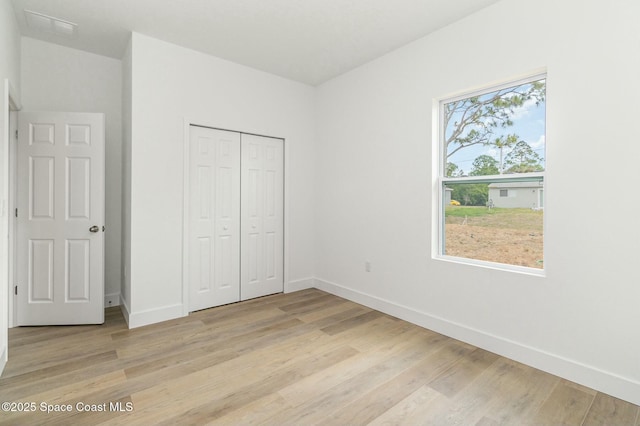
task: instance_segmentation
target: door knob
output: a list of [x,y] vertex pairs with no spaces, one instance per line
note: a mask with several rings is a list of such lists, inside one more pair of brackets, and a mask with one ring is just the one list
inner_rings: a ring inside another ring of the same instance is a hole
[[93,233],[97,233],[99,231],[99,227],[95,225],[91,227],[90,227],[89,231]]

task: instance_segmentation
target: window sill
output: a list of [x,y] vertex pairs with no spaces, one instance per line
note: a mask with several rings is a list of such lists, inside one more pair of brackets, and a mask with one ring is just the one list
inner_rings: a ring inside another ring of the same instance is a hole
[[503,271],[532,276],[541,277],[546,277],[546,273],[544,269],[540,269],[514,265],[505,264],[494,262],[471,259],[444,255],[438,255],[433,257],[434,260],[457,264],[465,265],[500,271]]

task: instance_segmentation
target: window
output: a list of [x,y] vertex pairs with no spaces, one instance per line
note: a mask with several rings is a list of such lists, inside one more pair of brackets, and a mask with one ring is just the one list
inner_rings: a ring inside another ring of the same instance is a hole
[[544,267],[543,254],[543,206],[546,136],[545,131],[546,75],[537,75],[530,78],[443,100],[439,104],[439,177],[438,181],[440,206],[439,225],[439,258],[452,258],[474,264],[490,262],[511,270],[541,271]]

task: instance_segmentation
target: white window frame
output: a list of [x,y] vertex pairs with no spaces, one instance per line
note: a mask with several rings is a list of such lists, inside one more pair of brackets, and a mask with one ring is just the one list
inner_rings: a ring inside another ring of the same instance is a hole
[[[445,131],[444,126],[444,114],[443,109],[445,104],[472,97],[544,79],[548,81],[546,69],[525,76],[459,93],[452,96],[447,96],[434,100],[434,137],[436,141],[434,153],[435,161],[434,204],[438,208],[434,215],[437,221],[434,225],[434,233],[436,237],[432,248],[433,258],[437,260],[486,268],[513,272],[536,276],[546,276],[546,252],[543,245],[543,268],[541,269],[476,259],[452,256],[444,254],[445,242],[445,188],[447,184],[456,183],[471,183],[518,182],[536,180],[544,182],[543,188],[546,189],[546,157],[545,159],[545,172],[537,172],[517,174],[453,177],[446,177],[446,148],[444,144]],[[546,235],[546,220],[543,220],[543,235]],[[543,191],[543,200],[547,191]],[[547,151],[545,146],[545,158]],[[546,207],[546,199],[543,203]]]

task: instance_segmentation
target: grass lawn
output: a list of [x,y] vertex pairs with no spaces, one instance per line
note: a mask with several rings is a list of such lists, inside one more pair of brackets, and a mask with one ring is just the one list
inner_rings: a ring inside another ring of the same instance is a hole
[[536,211],[524,208],[492,208],[469,206],[447,206],[445,210],[445,253],[449,255],[536,268],[543,268],[543,210]]
[[446,223],[461,224],[467,217],[467,224],[497,228],[526,229],[538,232],[542,232],[543,228],[543,210],[536,211],[528,208],[495,208],[489,209],[485,207],[467,206],[448,206],[445,210]]

